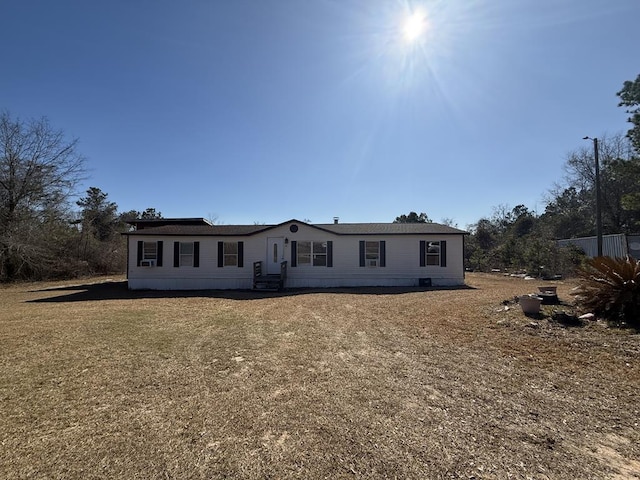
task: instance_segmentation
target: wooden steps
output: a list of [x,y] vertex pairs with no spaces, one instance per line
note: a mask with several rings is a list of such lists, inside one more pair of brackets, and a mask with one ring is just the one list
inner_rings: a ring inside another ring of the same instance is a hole
[[261,290],[278,291],[282,289],[283,285],[281,280],[280,275],[266,275],[254,279],[253,284],[253,290]]
[[254,262],[253,283],[253,290],[272,291],[279,291],[283,289],[286,277],[287,264],[286,260],[280,264],[280,274],[263,274],[262,269],[262,262]]

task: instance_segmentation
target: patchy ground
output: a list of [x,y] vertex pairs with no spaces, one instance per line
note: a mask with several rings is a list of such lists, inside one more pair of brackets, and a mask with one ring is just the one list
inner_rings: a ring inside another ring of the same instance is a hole
[[[469,274],[466,288],[450,290],[379,289],[287,292],[283,294],[199,292],[129,292],[121,281],[94,280],[84,284],[33,284],[0,288],[0,478],[460,478],[471,479],[640,478],[640,335],[632,331],[610,329],[598,321],[570,328],[549,320],[553,308],[572,312],[570,305],[546,308],[539,318],[526,318],[512,298],[537,290],[538,282],[492,275]],[[560,300],[570,304],[572,283],[557,282]]]

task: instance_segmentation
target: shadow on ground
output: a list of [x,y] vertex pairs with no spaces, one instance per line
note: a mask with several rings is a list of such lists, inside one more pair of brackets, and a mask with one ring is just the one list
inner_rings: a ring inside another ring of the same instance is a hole
[[313,288],[287,289],[275,292],[267,291],[237,290],[129,290],[126,281],[108,281],[104,282],[47,288],[39,290],[31,290],[32,293],[41,293],[60,292],[59,296],[50,297],[27,301],[27,303],[47,303],[137,299],[160,298],[218,298],[240,300],[249,300],[310,294],[317,293],[383,295],[389,295],[442,290],[473,290],[474,288],[467,285],[452,287],[367,287],[323,288]]

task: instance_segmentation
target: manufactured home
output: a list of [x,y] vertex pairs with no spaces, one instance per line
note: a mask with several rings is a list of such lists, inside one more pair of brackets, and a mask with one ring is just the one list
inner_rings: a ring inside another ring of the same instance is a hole
[[129,289],[186,290],[215,289],[271,289],[313,287],[406,286],[455,286],[464,284],[463,258],[465,231],[434,223],[350,223],[312,224],[293,219],[276,225],[213,225],[202,218],[140,220],[131,222],[136,228],[124,234],[128,237],[128,256],[127,277]]

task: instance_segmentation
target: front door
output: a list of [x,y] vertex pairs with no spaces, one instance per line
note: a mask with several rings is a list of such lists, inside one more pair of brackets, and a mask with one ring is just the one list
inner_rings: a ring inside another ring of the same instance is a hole
[[284,260],[284,238],[280,237],[271,237],[267,239],[267,274],[280,274],[281,264]]

